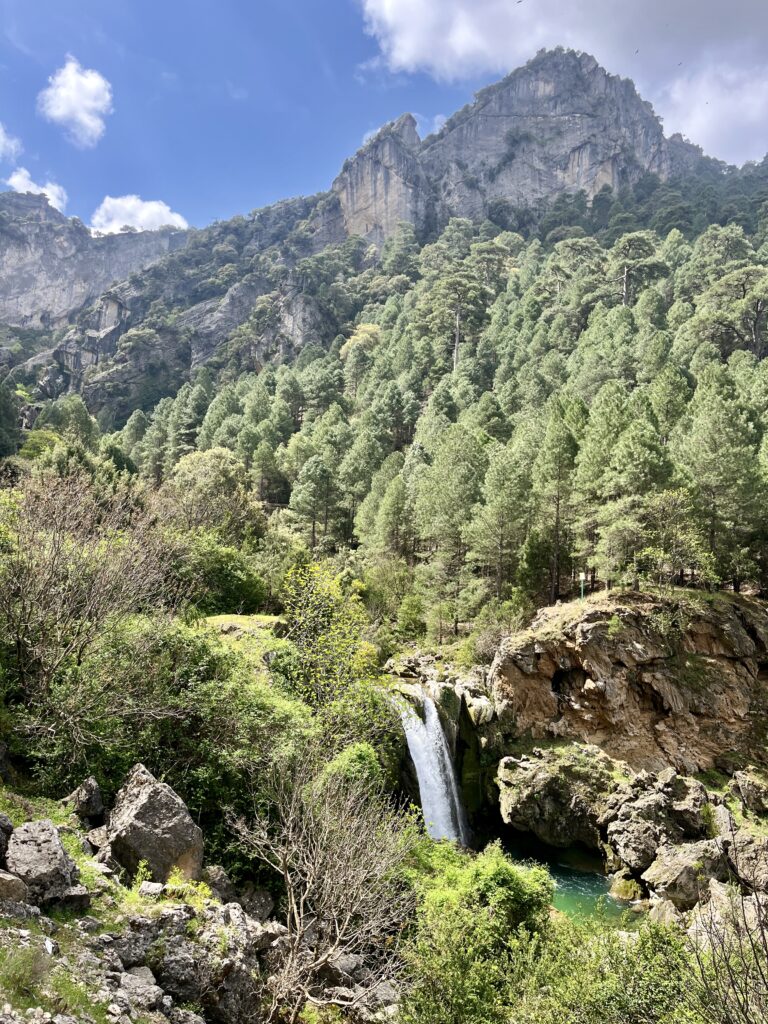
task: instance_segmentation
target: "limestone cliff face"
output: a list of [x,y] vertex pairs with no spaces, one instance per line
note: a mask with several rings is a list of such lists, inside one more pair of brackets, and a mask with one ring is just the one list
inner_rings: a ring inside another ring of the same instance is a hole
[[421,143],[413,116],[407,113],[393,123],[384,127],[346,164],[332,186],[334,194],[338,197],[344,228],[348,235],[360,235],[379,245],[392,233],[399,222],[404,221],[421,226],[425,223],[430,203],[430,187],[419,157]]
[[741,597],[659,599],[644,595],[621,596],[544,610],[528,632],[504,640],[489,673],[489,686],[503,733],[540,739],[576,740],[593,744],[637,770],[672,768],[689,773],[730,765],[735,757],[765,758],[765,709],[768,702],[768,612],[763,604]]
[[590,198],[606,185],[614,188],[635,182],[647,171],[665,179],[694,165],[701,157],[701,151],[676,137],[668,141],[651,106],[640,98],[631,81],[608,74],[590,55],[558,50],[543,53],[498,83],[478,93],[475,102],[454,115],[437,135],[420,142],[410,114],[382,130],[347,164],[333,186],[340,198],[347,230],[380,243],[400,220],[407,220],[423,230],[434,215],[441,224],[453,215],[483,220],[494,201],[505,200],[515,206],[530,206],[565,192],[585,191]]
[[0,194],[0,322],[15,326],[54,328],[66,323],[69,317],[102,293],[113,283],[125,278],[185,244],[188,233],[176,230],[128,233],[94,237],[79,220],[66,217],[50,206],[44,196],[8,192]]

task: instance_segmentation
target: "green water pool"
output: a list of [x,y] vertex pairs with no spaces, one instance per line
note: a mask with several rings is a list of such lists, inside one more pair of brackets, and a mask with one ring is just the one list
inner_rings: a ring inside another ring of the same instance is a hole
[[576,919],[599,918],[614,923],[630,926],[641,918],[626,902],[615,899],[609,895],[610,881],[604,873],[600,856],[582,847],[574,847],[563,849],[546,846],[531,836],[520,833],[506,833],[502,840],[505,850],[513,859],[527,862],[534,861],[547,867],[557,886],[553,903],[556,909]]

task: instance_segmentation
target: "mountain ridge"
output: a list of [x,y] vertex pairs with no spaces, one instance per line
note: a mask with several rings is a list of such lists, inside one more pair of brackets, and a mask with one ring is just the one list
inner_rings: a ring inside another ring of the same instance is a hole
[[[111,405],[117,421],[175,391],[198,366],[226,362],[236,338],[239,365],[252,369],[289,359],[308,343],[327,348],[342,327],[327,316],[302,277],[302,261],[356,239],[371,247],[373,261],[404,222],[422,243],[437,236],[453,216],[491,224],[493,229],[530,233],[546,209],[560,202],[581,201],[585,208],[604,191],[617,197],[649,177],[658,183],[697,174],[724,179],[727,168],[678,136],[666,138],[660,121],[630,80],[611,75],[589,54],[560,49],[544,52],[484,90],[448,120],[439,133],[420,139],[413,114],[405,114],[385,125],[345,162],[328,191],[279,203],[190,232],[127,233],[96,238],[79,222],[48,208],[45,197],[2,195],[0,206],[25,209],[27,218],[0,224],[0,231],[20,230],[22,239],[6,247],[0,285],[0,326],[39,330],[34,342],[0,347],[0,362],[41,401],[72,391],[82,393],[93,411]],[[61,237],[69,241],[69,254],[61,259]]]

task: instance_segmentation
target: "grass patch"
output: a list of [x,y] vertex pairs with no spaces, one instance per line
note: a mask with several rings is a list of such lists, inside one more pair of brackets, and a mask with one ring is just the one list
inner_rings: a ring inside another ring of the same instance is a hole
[[0,813],[7,814],[15,829],[28,821],[44,819],[50,819],[54,825],[71,825],[72,815],[58,801],[39,797],[29,798],[13,792],[4,786],[0,786]]

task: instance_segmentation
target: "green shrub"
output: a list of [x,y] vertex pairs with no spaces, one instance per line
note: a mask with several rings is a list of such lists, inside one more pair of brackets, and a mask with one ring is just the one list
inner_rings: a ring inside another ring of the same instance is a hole
[[176,571],[190,601],[204,615],[227,613],[252,614],[264,609],[267,598],[267,589],[263,581],[253,568],[252,559],[239,549],[221,543],[212,532],[202,531],[192,536],[191,542],[185,544],[180,548]]
[[415,594],[408,594],[403,599],[399,607],[397,617],[397,631],[403,638],[416,638],[424,635],[427,627],[423,600]]
[[372,788],[380,786],[383,779],[383,773],[381,765],[374,749],[368,742],[358,742],[347,747],[334,757],[323,769],[322,776],[323,780],[331,780],[362,781]]

